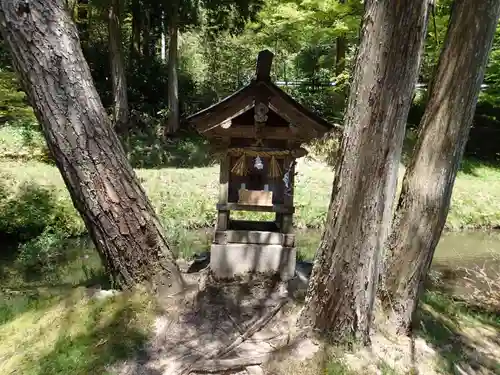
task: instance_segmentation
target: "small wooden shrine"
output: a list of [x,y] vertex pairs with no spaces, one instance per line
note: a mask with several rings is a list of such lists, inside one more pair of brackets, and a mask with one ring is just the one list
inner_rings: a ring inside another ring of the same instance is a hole
[[[227,278],[250,272],[279,273],[284,281],[294,276],[296,256],[293,228],[294,205],[293,201],[295,164],[297,158],[304,156],[307,152],[300,145],[331,131],[333,126],[302,106],[270,81],[270,73],[273,55],[269,50],[260,51],[257,61],[256,77],[249,84],[225,99],[191,116],[187,120],[216,147],[221,156],[220,171],[220,189],[216,230],[211,248],[210,267],[216,277]],[[275,213],[275,220],[271,222],[232,220],[229,213],[237,210]]]

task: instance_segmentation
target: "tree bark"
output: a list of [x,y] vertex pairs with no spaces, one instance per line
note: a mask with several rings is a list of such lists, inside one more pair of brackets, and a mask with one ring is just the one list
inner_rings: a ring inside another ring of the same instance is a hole
[[108,17],[109,15],[108,26],[110,51],[111,73],[113,96],[113,123],[117,131],[123,131],[128,127],[129,117],[129,111],[127,89],[126,77],[121,39],[121,11],[120,0],[110,0]]
[[179,7],[178,0],[174,0],[172,6],[172,14],[170,15],[168,27],[169,37],[168,60],[168,94],[169,114],[167,128],[167,134],[172,134],[178,131],[179,127],[179,109],[178,86],[178,77],[177,72],[178,66],[178,38],[179,16]]
[[305,304],[299,322],[323,332],[331,333],[338,341],[354,334],[368,344],[376,289],[381,251],[389,232],[406,120],[417,74],[427,23],[427,0],[382,0],[366,2],[361,41],[357,56],[353,81],[351,86],[341,150],[341,156],[337,167],[325,230],[317,253]]
[[12,50],[13,60],[38,119],[42,125],[47,143],[70,193],[74,204],[81,215],[115,285],[126,288],[139,284],[145,284],[161,293],[176,292],[182,288],[183,282],[172,253],[167,244],[157,217],[126,157],[125,153],[109,121],[92,81],[90,71],[82,53],[76,28],[65,10],[63,0],[30,0],[29,4],[22,0],[3,0],[0,4],[0,26],[3,36]]
[[456,174],[464,151],[498,20],[500,9],[500,0],[456,0],[428,103],[420,125],[420,131],[412,159],[404,177],[402,190],[396,211],[391,235],[388,241],[386,263],[382,276],[383,286],[380,292],[383,304],[389,316],[389,324],[397,329],[398,333],[408,333],[411,328],[412,317],[417,306],[423,282],[431,263],[435,249],[445,224]]

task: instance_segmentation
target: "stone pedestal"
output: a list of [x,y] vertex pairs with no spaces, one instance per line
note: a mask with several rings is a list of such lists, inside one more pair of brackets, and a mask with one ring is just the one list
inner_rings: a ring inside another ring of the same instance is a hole
[[280,274],[281,280],[286,281],[293,278],[295,272],[296,256],[296,249],[293,247],[286,247],[278,245],[245,244],[237,243],[222,244],[212,244],[211,248],[210,263],[210,267],[215,277],[220,278],[229,278],[254,272],[274,274]]

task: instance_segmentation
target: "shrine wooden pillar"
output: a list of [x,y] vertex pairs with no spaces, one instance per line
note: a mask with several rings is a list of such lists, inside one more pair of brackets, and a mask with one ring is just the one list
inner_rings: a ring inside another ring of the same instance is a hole
[[[227,205],[228,201],[229,181],[230,155],[226,154],[221,156],[220,166],[219,189],[219,204],[223,205]],[[227,230],[229,223],[229,210],[218,210],[217,223],[217,230]]]

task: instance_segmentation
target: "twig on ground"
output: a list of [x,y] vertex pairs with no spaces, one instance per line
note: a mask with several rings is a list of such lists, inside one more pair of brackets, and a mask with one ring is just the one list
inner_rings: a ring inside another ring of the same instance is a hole
[[202,362],[194,364],[189,371],[192,372],[197,372],[216,373],[224,371],[232,370],[243,369],[249,366],[254,366],[263,364],[271,358],[272,353],[268,353],[266,354],[249,357],[232,358],[226,359],[216,359],[206,360]]
[[261,317],[231,343],[227,346],[216,350],[204,356],[197,356],[188,364],[179,370],[179,375],[187,375],[194,371],[215,372],[255,365],[258,365],[266,361],[269,357],[270,353],[265,355],[255,356],[251,358],[219,359],[231,352],[248,338],[264,327],[290,299],[288,298],[283,298],[274,307]]
[[219,358],[229,353],[249,337],[251,336],[264,327],[290,299],[284,297],[279,303],[260,318],[253,324],[242,334],[234,340],[231,344],[224,348],[218,349],[204,357],[207,359]]

